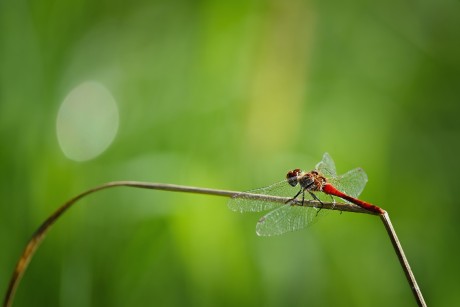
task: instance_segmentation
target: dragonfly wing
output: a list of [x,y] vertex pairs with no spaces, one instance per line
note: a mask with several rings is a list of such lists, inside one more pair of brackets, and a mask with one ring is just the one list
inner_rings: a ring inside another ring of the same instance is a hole
[[262,188],[245,192],[246,193],[236,194],[230,199],[228,203],[228,207],[233,211],[242,212],[257,212],[269,210],[285,205],[281,202],[277,202],[272,200],[260,199],[256,199],[247,194],[252,194],[273,196],[288,197],[293,197],[298,192],[298,188],[293,187],[285,180],[282,181],[274,184],[267,187]]
[[322,160],[316,165],[316,170],[320,171],[323,174],[327,176],[325,177],[335,177],[336,175],[336,171],[335,164],[333,160],[330,155],[326,152],[323,156]]
[[367,174],[365,172],[362,168],[356,168],[340,176],[333,178],[329,180],[336,188],[350,196],[357,198],[363,190],[368,180]]
[[[268,236],[279,235],[284,233],[301,229],[311,225],[320,211],[320,209],[315,207],[293,206],[288,204],[281,207],[270,212],[261,218],[257,224],[256,231],[259,236]],[[322,210],[323,212],[328,210]]]

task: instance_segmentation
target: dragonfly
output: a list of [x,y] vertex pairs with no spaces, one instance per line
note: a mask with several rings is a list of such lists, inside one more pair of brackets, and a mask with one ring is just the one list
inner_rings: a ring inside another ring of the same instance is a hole
[[[346,201],[357,205],[373,213],[384,214],[384,210],[379,207],[358,199],[368,180],[367,176],[362,168],[355,168],[342,175],[337,175],[334,161],[329,154],[325,153],[322,159],[312,171],[306,172],[299,169],[295,169],[288,172],[285,180],[266,187],[233,195],[228,204],[229,208],[233,211],[242,212],[252,212],[271,211],[258,220],[256,231],[259,236],[266,236],[279,235],[287,232],[299,230],[308,226],[315,222],[319,216],[325,215],[328,210],[322,210],[324,202],[332,200],[335,204],[334,195]],[[290,197],[288,201],[284,203],[262,197],[254,197],[254,195],[261,195],[284,197]],[[306,192],[316,201],[317,205],[304,206]]]

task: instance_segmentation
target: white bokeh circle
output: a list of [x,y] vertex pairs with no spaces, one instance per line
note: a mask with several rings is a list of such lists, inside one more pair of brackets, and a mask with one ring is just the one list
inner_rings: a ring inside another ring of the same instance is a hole
[[87,81],[74,88],[67,96],[61,104],[57,117],[56,126],[58,142],[64,154],[70,159],[77,161],[84,161],[92,159],[98,156],[106,150],[112,142],[117,132],[119,123],[119,114],[116,102],[109,90],[100,83],[92,81]]

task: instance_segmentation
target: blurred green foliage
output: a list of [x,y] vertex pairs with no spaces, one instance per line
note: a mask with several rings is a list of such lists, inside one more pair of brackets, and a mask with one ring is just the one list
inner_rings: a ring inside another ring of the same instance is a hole
[[[326,150],[332,155],[340,173],[361,165],[371,178],[362,198],[386,208],[391,216],[428,305],[451,306],[458,301],[459,243],[458,201],[460,141],[460,5],[458,1],[245,1],[41,1],[1,0],[0,5],[0,259],[0,291],[5,290],[14,265],[32,232],[59,204],[87,188],[112,180],[139,180],[241,190],[257,188],[280,180],[289,168],[312,168]],[[15,306],[407,306],[416,305],[380,220],[367,215],[333,213],[307,230],[271,238],[258,238],[254,228],[260,214],[239,215],[228,210],[222,198],[120,188],[96,194],[81,202],[59,221],[35,256],[18,291]],[[106,151],[93,160],[78,163],[64,157],[56,137],[56,119],[60,104],[72,89],[87,80],[95,80],[110,90],[120,110],[120,125],[114,141]]]

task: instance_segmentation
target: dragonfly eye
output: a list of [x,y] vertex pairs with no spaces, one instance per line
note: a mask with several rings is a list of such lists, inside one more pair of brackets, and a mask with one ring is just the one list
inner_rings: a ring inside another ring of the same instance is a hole
[[298,184],[298,174],[300,173],[300,169],[294,169],[296,170],[289,171],[286,176],[286,178],[289,184],[294,187]]

